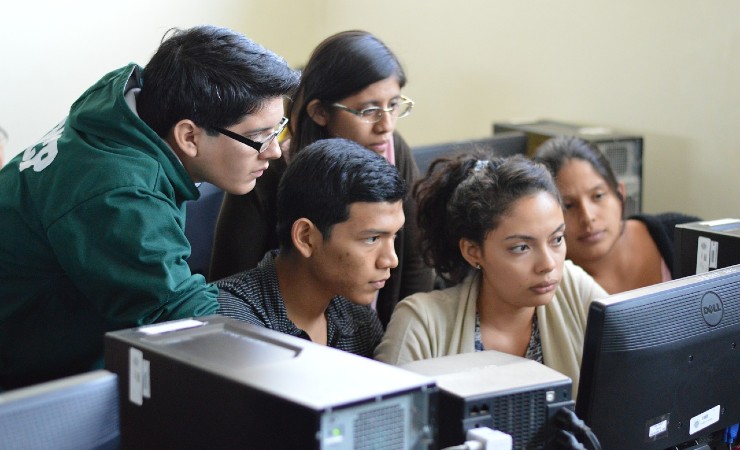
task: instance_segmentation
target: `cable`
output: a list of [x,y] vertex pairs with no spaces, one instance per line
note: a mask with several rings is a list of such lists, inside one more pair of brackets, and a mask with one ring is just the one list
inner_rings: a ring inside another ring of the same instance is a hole
[[548,448],[554,450],[587,450],[587,448],[580,443],[573,434],[564,430],[560,429],[551,435]]
[[572,417],[572,422],[576,429],[576,434],[586,441],[585,444],[589,449],[596,450],[601,450],[601,446],[599,440],[593,432],[573,411],[569,409],[565,409],[568,415]]
[[500,431],[487,427],[478,427],[469,429],[466,433],[466,440],[464,444],[447,447],[441,450],[511,450],[513,446],[513,441],[510,435]]
[[[599,440],[589,427],[569,408],[563,407],[558,410],[555,414],[552,421],[554,426],[558,428],[558,432],[553,433],[556,438],[558,438],[564,447],[558,447],[556,448],[579,450],[582,448],[585,450],[601,450],[601,446]],[[572,437],[579,446],[568,447]],[[559,434],[560,430],[565,434]],[[562,439],[567,438],[567,440]]]
[[465,444],[466,448],[470,450],[483,450],[484,448],[484,444],[478,441],[466,441]]
[[466,441],[464,444],[451,446],[450,447],[446,447],[440,450],[479,450],[483,449],[482,443],[475,441]]
[[513,440],[512,436],[504,432],[487,427],[476,427],[468,430],[466,434],[466,444],[470,445],[474,442],[480,443],[482,450],[511,450],[513,446]]
[[728,448],[732,448],[733,444],[735,444],[738,435],[738,431],[740,427],[740,422],[735,424],[727,427],[724,434],[724,443],[728,444]]

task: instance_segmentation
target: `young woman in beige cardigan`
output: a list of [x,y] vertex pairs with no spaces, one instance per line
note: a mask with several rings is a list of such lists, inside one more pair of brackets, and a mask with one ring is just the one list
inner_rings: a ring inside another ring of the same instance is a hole
[[409,296],[397,305],[382,342],[375,352],[376,359],[397,365],[416,360],[484,350],[495,350],[536,360],[570,377],[576,393],[588,306],[593,299],[607,296],[605,292],[586,272],[566,260],[565,225],[559,194],[551,176],[545,167],[519,156],[506,159],[482,160],[469,154],[454,158],[434,161],[428,176],[415,186],[422,250],[426,261],[454,286],[445,289]]

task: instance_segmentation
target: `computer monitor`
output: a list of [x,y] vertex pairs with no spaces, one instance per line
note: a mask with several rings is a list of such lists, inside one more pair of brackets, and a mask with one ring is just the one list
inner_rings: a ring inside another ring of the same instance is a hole
[[412,150],[412,154],[422,177],[427,173],[428,168],[435,159],[442,157],[447,157],[467,152],[479,151],[488,152],[492,157],[496,156],[500,157],[511,156],[517,154],[526,154],[526,149],[527,139],[524,133],[516,131],[497,133],[496,135],[484,138],[441,143],[414,147]]
[[589,425],[601,442],[603,450],[641,449],[646,450],[661,450],[694,440],[701,441],[740,421],[740,268],[740,264],[730,267],[617,294],[593,302],[589,311],[585,338],[576,413]]
[[0,449],[26,449],[57,448],[111,450],[120,448],[119,401],[117,379],[116,375],[105,370],[98,370],[0,393]]

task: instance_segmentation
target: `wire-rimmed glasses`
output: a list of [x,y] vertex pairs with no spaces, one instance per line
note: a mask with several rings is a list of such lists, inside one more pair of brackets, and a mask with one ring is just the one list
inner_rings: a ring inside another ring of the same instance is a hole
[[409,115],[414,105],[414,101],[404,96],[400,96],[396,101],[386,108],[376,106],[370,107],[360,110],[353,109],[341,104],[337,103],[332,104],[333,107],[346,111],[358,117],[365,123],[376,123],[382,119],[383,113],[389,113],[396,118],[402,118]]

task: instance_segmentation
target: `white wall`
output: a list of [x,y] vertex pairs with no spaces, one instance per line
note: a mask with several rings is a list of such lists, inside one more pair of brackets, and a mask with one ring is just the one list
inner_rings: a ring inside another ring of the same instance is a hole
[[39,138],[66,115],[70,104],[88,87],[104,74],[130,62],[146,63],[156,49],[164,33],[173,26],[186,27],[203,22],[216,22],[225,26],[236,26],[243,23],[241,11],[245,10],[240,1],[221,0],[213,2],[215,7],[207,8],[205,2],[191,0],[161,1],[132,0],[124,2],[115,2],[108,0],[72,0],[65,2],[49,0],[27,0],[4,5],[0,18],[0,53],[2,60],[0,72],[0,125],[10,134],[10,141],[6,150],[6,159],[19,152]]
[[65,7],[51,1],[22,2],[0,17],[3,67],[0,71],[0,123],[10,134],[9,153],[15,154],[34,141],[63,116],[70,103],[99,76],[130,61],[146,63],[167,27],[211,23],[235,28],[286,57],[291,64],[302,65],[315,45],[326,36],[342,29],[363,28],[375,33],[392,47],[404,64],[410,81],[405,92],[418,103],[413,115],[398,125],[411,145],[487,136],[493,122],[515,118],[544,118],[609,127],[637,133],[645,137],[644,184],[644,209],[648,212],[676,210],[711,218],[740,216],[740,189],[737,182],[740,157],[740,3],[735,0],[668,0],[607,2],[591,0],[516,1],[492,0],[443,1],[439,0],[295,0],[272,2],[266,0],[158,1],[130,1],[125,3],[73,1]]

